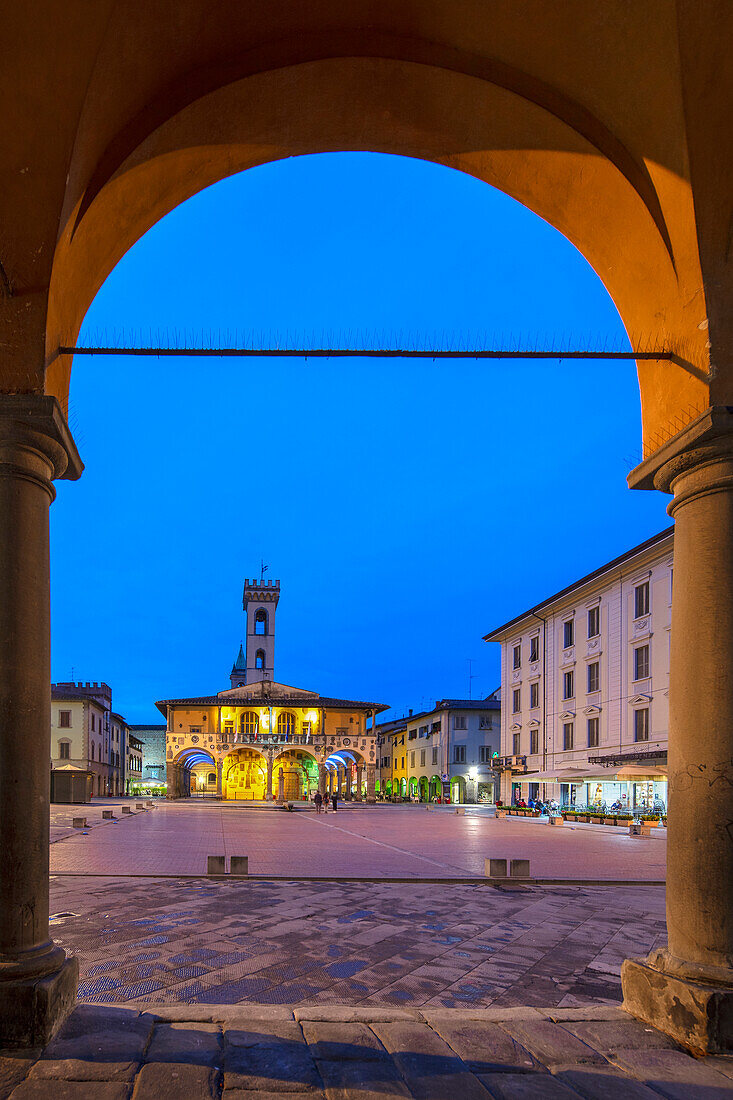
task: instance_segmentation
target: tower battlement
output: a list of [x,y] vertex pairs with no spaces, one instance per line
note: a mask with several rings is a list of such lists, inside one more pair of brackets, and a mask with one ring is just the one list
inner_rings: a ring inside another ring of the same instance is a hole
[[243,608],[247,615],[245,654],[242,647],[231,671],[230,680],[232,688],[274,679],[275,615],[280,596],[280,580],[245,578],[243,593]]

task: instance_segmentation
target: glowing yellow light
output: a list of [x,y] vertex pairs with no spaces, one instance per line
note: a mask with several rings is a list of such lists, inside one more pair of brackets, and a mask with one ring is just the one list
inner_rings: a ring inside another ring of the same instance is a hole
[[260,723],[263,729],[269,729],[270,723],[270,719],[269,712],[263,711],[260,715]]
[[317,724],[318,718],[318,713],[314,710],[310,710],[306,716],[308,721],[313,724]]

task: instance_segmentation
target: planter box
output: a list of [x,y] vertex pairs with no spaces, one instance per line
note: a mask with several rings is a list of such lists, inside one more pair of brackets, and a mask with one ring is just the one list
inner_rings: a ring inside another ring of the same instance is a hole
[[616,826],[616,817],[603,817],[603,824],[605,825]]
[[603,817],[598,815],[589,815],[589,822],[596,824],[601,824],[603,821]]
[[497,809],[495,813],[495,817],[498,818],[502,818],[506,817],[506,811],[502,809]]
[[564,825],[564,820],[562,816],[558,816],[552,817],[552,815],[549,819],[549,824],[552,826],[560,826]]

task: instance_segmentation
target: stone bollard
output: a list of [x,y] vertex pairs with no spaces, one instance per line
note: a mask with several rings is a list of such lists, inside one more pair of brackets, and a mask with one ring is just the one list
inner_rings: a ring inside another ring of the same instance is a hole
[[113,819],[113,810],[102,810],[102,820],[109,820]]
[[131,808],[127,806],[123,806],[121,811],[123,815],[131,815],[133,812]]
[[633,823],[629,825],[629,836],[644,836],[651,837],[651,830],[649,826],[642,823]]
[[491,858],[485,860],[485,876],[492,878],[507,878],[507,859],[499,859]]
[[140,811],[145,809],[144,804],[140,802],[139,802],[135,805],[136,810]]
[[462,807],[457,807],[455,813],[458,815],[465,815],[465,809]]
[[506,811],[502,809],[497,809],[495,812],[495,819],[504,819],[506,816]]
[[147,807],[154,808],[155,804],[153,800],[147,800],[145,804]]
[[248,856],[231,856],[230,863],[230,873],[233,875],[237,875],[248,876]]
[[72,823],[73,828],[77,828],[81,829],[87,827],[87,821],[86,817],[74,817]]
[[548,819],[548,824],[552,826],[562,826],[564,823],[564,819],[560,816],[550,816]]
[[225,855],[209,855],[207,858],[207,875],[223,875],[226,873],[225,868]]
[[510,866],[509,873],[511,878],[529,878],[530,874],[530,859],[512,859],[510,862]]

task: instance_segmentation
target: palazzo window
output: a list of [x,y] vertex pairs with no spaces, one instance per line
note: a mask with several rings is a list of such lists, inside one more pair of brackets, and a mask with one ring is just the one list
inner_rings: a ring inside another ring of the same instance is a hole
[[599,721],[598,717],[588,718],[587,727],[587,739],[588,747],[598,747],[599,743]]
[[432,764],[437,766],[438,762],[438,748],[434,747],[432,750]]
[[466,757],[466,747],[458,745],[454,747],[454,763],[465,763]]
[[277,732],[282,737],[286,737],[294,735],[296,731],[296,716],[290,712],[283,712],[278,716],[277,725]]
[[479,763],[489,763],[491,760],[491,745],[483,745],[479,747]]
[[590,663],[587,667],[587,692],[590,693],[596,692],[600,690],[600,666],[598,661]]
[[537,708],[539,705],[539,683],[532,683],[530,686],[530,708]]
[[59,759],[70,759],[70,746],[69,742],[59,742]]
[[455,715],[453,722],[453,728],[457,730],[466,730],[467,726],[466,720],[466,716],[462,715]]
[[598,636],[600,632],[600,606],[596,606],[588,609],[588,619],[587,636],[589,639]]
[[573,749],[574,743],[574,723],[565,723],[563,726],[563,750],[569,750]]
[[648,614],[650,605],[649,598],[650,588],[648,581],[634,587],[634,617],[639,618]]
[[254,632],[258,635],[265,635],[268,633],[267,626],[267,612],[262,608],[257,610],[255,617],[255,627]]
[[516,732],[513,736],[513,754],[516,756],[520,754],[521,748],[521,734]]
[[634,653],[634,680],[639,680],[648,678],[649,674],[649,644],[635,648]]
[[59,728],[71,728],[71,710],[59,710]]
[[634,711],[634,740],[637,742],[649,741],[649,708],[641,708]]
[[530,754],[534,755],[539,752],[539,737],[537,728],[530,731]]
[[513,689],[513,713],[518,713],[521,709],[521,689]]
[[521,668],[521,644],[518,644],[513,647],[513,669],[517,669]]
[[530,639],[530,649],[529,656],[530,662],[535,662],[539,660],[539,636],[535,636]]
[[411,768],[415,768],[415,750],[412,750],[410,754],[410,764]]
[[257,713],[252,711],[245,711],[240,717],[240,729],[242,733],[248,736],[257,736],[259,729],[259,717]]
[[567,700],[573,698],[575,693],[574,690],[574,670],[569,670],[564,673],[563,678],[563,699]]
[[422,749],[420,753],[420,767],[425,766],[426,761],[425,756],[426,758],[426,753],[425,749]]
[[574,642],[574,622],[571,618],[563,623],[563,648],[568,648],[573,646]]

